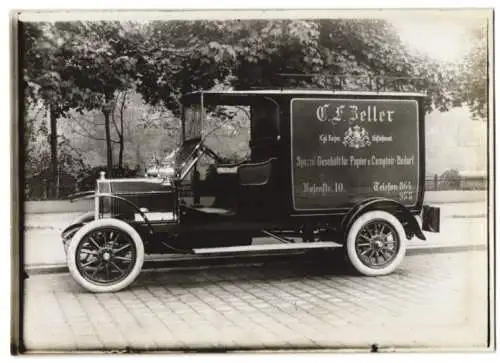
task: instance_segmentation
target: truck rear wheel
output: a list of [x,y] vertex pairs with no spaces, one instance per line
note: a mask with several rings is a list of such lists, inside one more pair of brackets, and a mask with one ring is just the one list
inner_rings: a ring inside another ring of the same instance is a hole
[[361,215],[352,225],[349,230],[345,246],[347,256],[351,265],[360,273],[367,276],[377,276],[389,274],[397,268],[404,258],[406,251],[406,235],[403,227],[398,219],[393,215],[384,211],[371,211]]
[[113,219],[99,219],[85,225],[74,235],[69,243],[67,251],[67,260],[68,268],[73,278],[83,287],[92,292],[113,292],[121,290],[131,284],[140,272],[144,261],[144,248],[142,240],[137,232],[129,225],[121,220]]

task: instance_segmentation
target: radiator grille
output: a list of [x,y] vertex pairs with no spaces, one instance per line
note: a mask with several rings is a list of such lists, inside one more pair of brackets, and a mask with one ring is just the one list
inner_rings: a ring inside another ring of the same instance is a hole
[[[112,211],[113,207],[112,205],[112,201],[110,197],[99,197],[99,217],[101,218],[112,215]],[[98,188],[97,186],[98,193],[111,193],[111,186],[109,182],[105,181],[98,181]]]

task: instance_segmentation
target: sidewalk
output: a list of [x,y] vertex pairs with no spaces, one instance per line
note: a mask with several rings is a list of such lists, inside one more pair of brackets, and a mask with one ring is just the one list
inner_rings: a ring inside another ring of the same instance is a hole
[[[425,233],[428,241],[422,241],[415,238],[408,243],[408,254],[430,253],[472,250],[485,250],[487,243],[486,205],[482,203],[461,203],[457,204],[441,204],[441,233]],[[25,229],[24,254],[24,262],[28,274],[59,272],[67,271],[64,251],[60,239],[60,232],[76,217],[82,213],[68,213],[64,214],[26,214]],[[152,267],[161,267],[175,265],[195,265],[217,263],[224,263],[241,261],[246,262],[252,261],[252,256],[241,256],[237,258],[230,256],[212,258],[189,255],[147,255],[146,259],[145,268]],[[256,239],[255,243],[274,243],[271,238]],[[290,255],[289,251],[284,255]]]

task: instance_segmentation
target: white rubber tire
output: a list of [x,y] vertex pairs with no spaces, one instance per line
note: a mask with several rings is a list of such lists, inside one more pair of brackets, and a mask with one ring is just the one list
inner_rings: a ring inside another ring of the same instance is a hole
[[[142,240],[138,232],[128,224],[118,219],[100,219],[90,222],[85,225],[74,235],[69,244],[67,251],[67,264],[70,273],[77,283],[89,291],[99,293],[106,293],[119,291],[127,287],[136,279],[142,268],[144,261],[144,248]],[[100,284],[94,283],[84,278],[80,273],[76,264],[76,251],[79,244],[85,235],[93,230],[107,227],[111,227],[119,229],[129,235],[135,246],[136,250],[136,260],[134,265],[129,274],[123,279],[113,284]]]
[[[348,233],[345,247],[347,256],[350,263],[356,270],[358,272],[366,276],[380,276],[392,273],[401,263],[405,255],[407,242],[406,234],[402,225],[398,219],[393,215],[387,212],[386,211],[375,211],[370,211],[363,214],[357,218],[350,228]],[[356,251],[356,238],[361,229],[368,223],[374,220],[383,220],[393,226],[398,236],[400,242],[400,246],[396,256],[387,266],[379,268],[375,268],[368,266],[361,260]]]

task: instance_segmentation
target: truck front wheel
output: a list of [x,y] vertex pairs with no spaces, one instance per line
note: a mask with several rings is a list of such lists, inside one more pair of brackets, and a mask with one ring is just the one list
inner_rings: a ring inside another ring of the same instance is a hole
[[113,292],[121,290],[131,284],[140,272],[144,261],[144,248],[142,240],[137,232],[129,225],[121,220],[111,219],[99,219],[85,225],[72,237],[67,250],[67,260],[68,268],[73,278],[83,287],[92,292]]
[[360,273],[367,276],[377,276],[389,274],[397,268],[404,258],[406,251],[406,236],[403,227],[398,219],[393,215],[384,211],[371,211],[361,215],[352,225],[348,231],[347,238],[345,245],[346,253],[350,264]]

